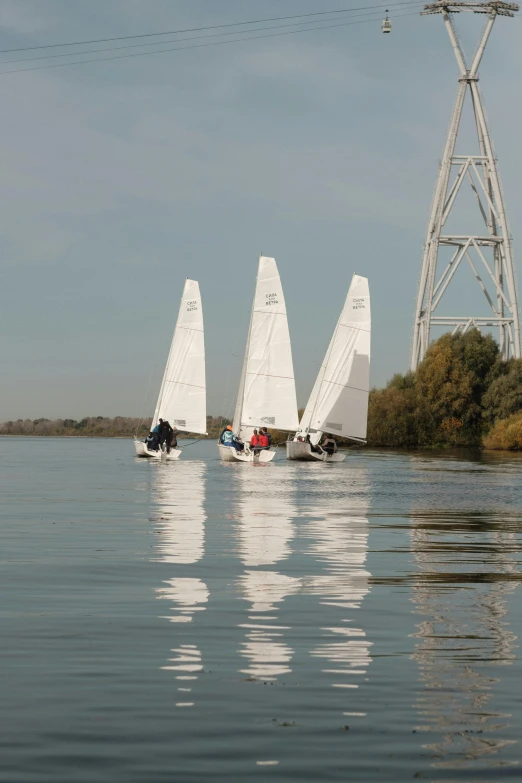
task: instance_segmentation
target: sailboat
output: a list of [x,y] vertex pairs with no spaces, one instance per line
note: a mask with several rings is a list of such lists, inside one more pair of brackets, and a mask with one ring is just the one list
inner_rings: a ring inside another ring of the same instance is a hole
[[224,461],[259,462],[270,462],[276,454],[274,449],[261,451],[256,455],[248,446],[253,429],[264,426],[294,432],[298,425],[297,403],[290,340],[285,302],[280,279],[275,259],[260,255],[255,292],[246,347],[232,428],[235,436],[245,443],[244,451],[237,451],[234,447],[218,444],[220,458]]
[[[201,297],[198,282],[186,279],[176,325],[151,427],[153,429],[161,418],[181,431],[206,434],[206,395],[204,333]],[[161,450],[155,451],[148,450],[146,443],[135,439],[134,443],[137,456],[159,459],[177,460],[182,452],[180,448],[171,449],[169,454]]]
[[371,321],[369,288],[367,278],[354,275],[341,313],[298,429],[293,439],[287,442],[287,458],[294,460],[337,462],[344,460],[346,455],[338,453],[329,455],[320,449],[313,451],[310,445],[317,446],[324,432],[365,443],[367,428],[367,418],[369,389]]

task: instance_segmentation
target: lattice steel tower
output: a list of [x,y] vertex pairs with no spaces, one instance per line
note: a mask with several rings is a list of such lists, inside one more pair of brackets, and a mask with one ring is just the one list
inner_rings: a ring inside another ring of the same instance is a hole
[[[425,6],[425,14],[441,14],[460,70],[458,91],[438,176],[426,240],[415,317],[411,369],[415,370],[424,357],[429,344],[431,326],[452,326],[454,333],[474,327],[498,327],[502,358],[521,357],[519,318],[515,272],[509,231],[493,148],[478,83],[478,70],[491,30],[498,15],[512,17],[519,8],[518,4],[492,0],[492,2],[437,2]],[[489,305],[491,315],[436,315],[437,308],[463,259],[467,261]],[[454,234],[445,232],[445,226],[461,187],[465,181],[470,184],[486,229],[479,234]],[[451,15],[463,11],[486,14],[488,18],[470,67],[468,67],[454,27]],[[465,100],[469,88],[478,140],[478,154],[454,154]],[[451,259],[437,279],[439,248],[449,246],[453,251]],[[485,273],[484,280],[479,273],[479,269]]]

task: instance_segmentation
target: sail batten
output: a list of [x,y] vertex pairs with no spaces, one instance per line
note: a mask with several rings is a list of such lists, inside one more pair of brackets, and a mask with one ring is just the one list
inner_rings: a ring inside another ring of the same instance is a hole
[[247,343],[234,419],[234,431],[246,439],[253,427],[266,426],[289,431],[295,430],[298,424],[297,403],[290,340],[285,302],[278,270],[274,259],[260,256],[258,272]]
[[179,430],[201,434],[206,434],[206,395],[204,330],[201,298],[198,282],[186,279],[177,320],[152,425],[154,428],[160,417],[176,425]]
[[300,424],[299,432],[311,433],[312,442],[317,443],[323,432],[362,441],[366,438],[369,388],[371,321],[369,289],[367,278],[354,275],[341,313]]

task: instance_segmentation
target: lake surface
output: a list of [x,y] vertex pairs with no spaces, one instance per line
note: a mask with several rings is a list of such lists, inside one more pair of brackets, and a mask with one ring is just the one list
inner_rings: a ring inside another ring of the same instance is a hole
[[286,463],[282,450],[276,463],[258,466],[218,462],[214,443],[200,443],[186,449],[181,461],[164,465],[134,458],[132,441],[0,437],[1,543],[1,620],[0,780],[4,783],[151,783],[173,781],[436,781],[502,781],[522,779],[521,553],[522,533],[522,456],[353,451],[341,465]]

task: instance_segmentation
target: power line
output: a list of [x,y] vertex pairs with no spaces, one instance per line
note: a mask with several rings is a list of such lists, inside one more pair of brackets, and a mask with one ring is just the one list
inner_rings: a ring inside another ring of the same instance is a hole
[[[37,61],[41,60],[62,58],[94,53],[93,54],[137,48],[164,45],[171,43],[183,43],[187,41],[199,40],[209,38],[238,34],[238,31],[228,31],[230,32],[214,33],[209,35],[197,36],[175,40],[157,41],[149,43],[133,44],[121,46],[87,50],[78,52],[72,52],[50,55],[41,55],[41,56],[0,61],[0,66],[6,64]],[[275,25],[264,27],[253,28],[241,31],[241,33],[258,32],[289,27],[295,27],[315,24],[309,20],[308,22],[292,23],[284,25]],[[380,12],[374,11],[361,14],[355,14],[349,17],[343,16],[336,20],[336,23],[346,19],[376,15]],[[422,8],[424,3],[417,0],[415,2],[397,3],[397,5],[404,5],[408,6],[415,5]],[[322,25],[321,27],[314,27],[308,29],[318,30],[323,29]],[[333,26],[324,24],[325,29]],[[329,20],[321,20],[321,24],[325,23]],[[306,32],[306,30],[296,31],[294,32]],[[334,26],[341,26],[337,24]]]
[[[188,46],[175,47],[153,51],[135,53],[83,60],[79,60],[65,63],[37,66],[26,68],[6,70],[0,70],[0,76],[33,71],[60,68],[85,64],[112,61],[137,57],[149,56],[157,54],[222,45],[233,43],[277,37],[328,29],[356,25],[371,22],[375,22],[375,19],[363,19],[361,20],[310,28],[303,30],[293,30],[277,33],[271,33],[259,36],[249,36],[241,38],[216,41]],[[415,12],[397,15],[391,18],[402,18],[408,16],[417,16],[419,12]]]
[[273,21],[284,21],[294,19],[348,13],[355,11],[388,8],[400,5],[415,5],[419,3],[412,0],[412,2],[390,2],[372,6],[367,6],[287,16],[267,18],[195,28],[191,28],[113,37],[72,42],[67,42],[27,47],[22,47],[0,50],[0,54],[64,47],[96,44],[150,37],[154,37],[195,32],[200,32],[256,24]]

